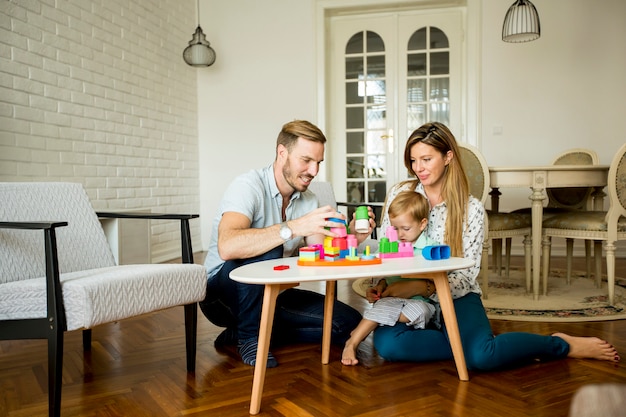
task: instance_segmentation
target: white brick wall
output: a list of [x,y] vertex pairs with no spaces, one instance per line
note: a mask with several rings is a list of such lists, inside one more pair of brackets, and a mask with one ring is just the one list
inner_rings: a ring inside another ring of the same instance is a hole
[[[196,3],[188,0],[0,0],[0,181],[70,181],[84,183],[96,210],[148,209],[160,212],[199,212],[199,185],[197,117],[197,71],[183,63],[182,53],[197,25]],[[178,223],[152,222],[152,255],[156,262],[180,256]],[[200,250],[200,222],[196,220],[191,222],[194,246]]]

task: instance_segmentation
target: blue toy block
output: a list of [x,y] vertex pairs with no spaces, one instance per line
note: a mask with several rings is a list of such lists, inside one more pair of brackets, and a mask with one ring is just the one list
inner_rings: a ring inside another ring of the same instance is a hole
[[423,248],[422,253],[425,259],[432,260],[439,260],[446,259],[450,258],[451,253],[449,245],[434,245],[432,246],[427,246]]

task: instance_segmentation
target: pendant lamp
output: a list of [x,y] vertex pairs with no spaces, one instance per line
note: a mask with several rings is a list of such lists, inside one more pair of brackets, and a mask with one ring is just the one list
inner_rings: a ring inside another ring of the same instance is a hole
[[204,34],[200,25],[200,19],[199,0],[197,0],[198,25],[192,38],[183,52],[183,60],[189,65],[195,67],[207,67],[212,65],[215,61],[216,57],[216,53],[211,47]]
[[532,41],[540,38],[540,23],[538,13],[534,5],[528,0],[516,0],[514,4],[510,6],[505,16],[502,32],[502,40],[506,42],[516,43]]

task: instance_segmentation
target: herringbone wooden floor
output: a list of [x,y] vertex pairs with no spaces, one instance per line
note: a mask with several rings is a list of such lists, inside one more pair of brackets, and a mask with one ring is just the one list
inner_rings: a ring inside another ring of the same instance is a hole
[[[531,365],[519,369],[487,373],[470,373],[470,382],[459,382],[453,361],[422,364],[384,362],[378,358],[368,338],[361,346],[362,364],[354,367],[344,367],[339,362],[341,347],[332,347],[330,365],[320,365],[321,348],[317,345],[296,345],[272,350],[281,364],[276,368],[268,370],[260,416],[407,416],[552,417],[567,416],[572,394],[584,384],[604,382],[626,383],[626,363],[613,364],[589,360],[565,360]],[[172,308],[164,311],[97,327],[93,333],[93,347],[90,353],[83,354],[80,332],[66,333],[62,416],[247,416],[248,412],[253,368],[242,364],[234,349],[216,350],[212,343],[221,330],[200,317],[196,374],[185,373],[183,308]],[[45,341],[2,341],[0,345],[0,416],[43,416],[47,414],[47,358]],[[576,335],[595,335],[610,341],[626,356],[626,320],[616,321],[562,324],[492,321],[495,332],[526,331],[547,334],[561,330]],[[353,296],[348,282],[340,282],[338,291],[341,299],[361,308],[362,299]],[[618,275],[626,277],[626,261],[618,259]]]

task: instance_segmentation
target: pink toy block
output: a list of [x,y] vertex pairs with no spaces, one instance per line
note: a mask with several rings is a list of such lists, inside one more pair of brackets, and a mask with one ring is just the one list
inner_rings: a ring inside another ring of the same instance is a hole
[[398,241],[398,234],[396,229],[392,226],[388,226],[386,230],[385,235],[389,240],[391,242]]
[[398,252],[401,253],[409,253],[413,254],[413,247],[411,243],[409,242],[399,242],[398,247]]
[[324,257],[325,252],[324,251],[324,246],[321,244],[314,244],[316,245],[311,245],[311,247],[316,248],[318,251],[319,249],[319,255],[320,259],[323,259]]
[[345,227],[332,227],[334,228],[330,228],[330,231],[336,234],[337,237],[344,238],[347,236],[347,232]]

